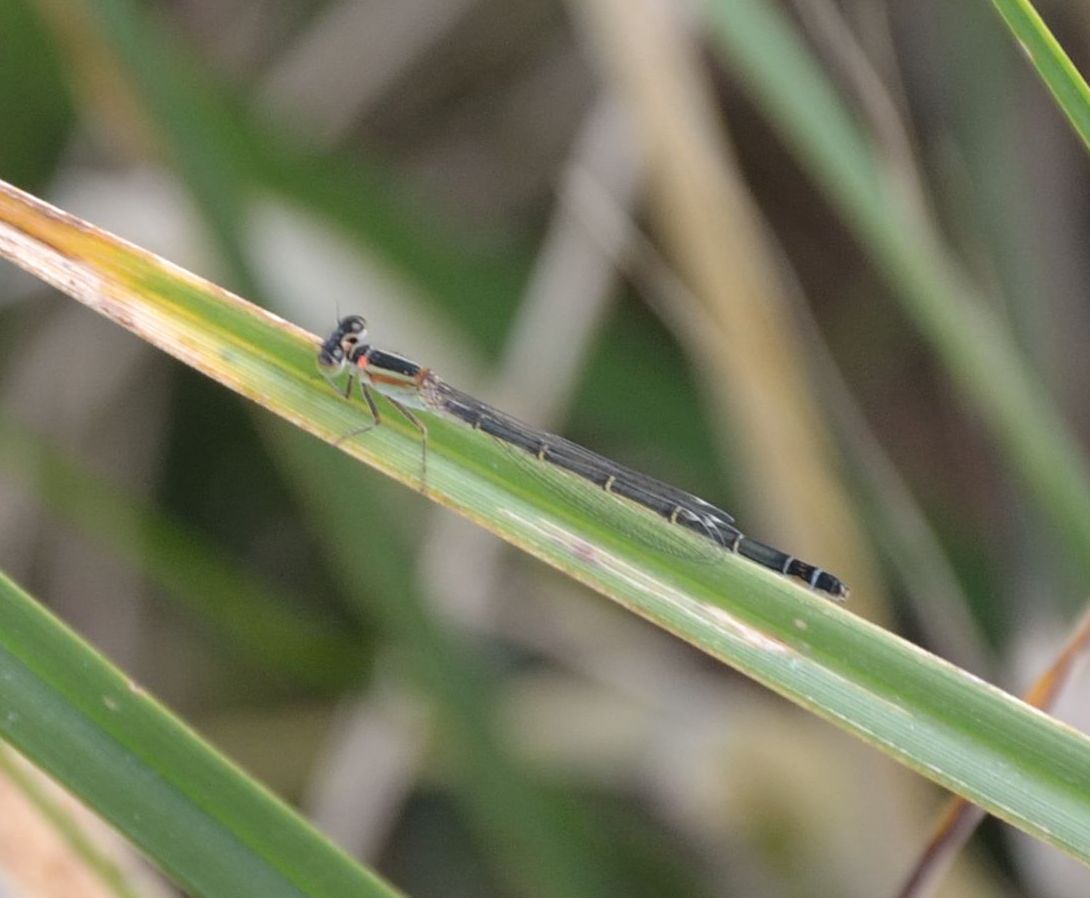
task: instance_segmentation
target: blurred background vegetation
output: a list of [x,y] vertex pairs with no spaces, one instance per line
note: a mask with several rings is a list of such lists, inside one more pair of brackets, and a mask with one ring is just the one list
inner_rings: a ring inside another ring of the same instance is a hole
[[[853,585],[853,608],[1011,690],[1023,687],[1059,644],[1090,565],[1086,543],[1064,526],[1064,487],[1042,486],[999,409],[1023,370],[1049,410],[1026,423],[1028,447],[1077,446],[1088,430],[1089,340],[1086,155],[987,2],[747,2],[774,18],[643,2],[523,0],[184,0],[0,0],[0,176],[322,334],[344,312],[367,315],[377,344],[404,352],[506,408],[732,510],[747,531],[827,566]],[[413,896],[887,895],[910,865],[943,796],[876,753],[355,464],[4,265],[0,269],[0,565],[271,789],[297,804],[337,841]],[[946,895],[1084,895],[1090,878],[1061,855],[990,823],[947,885]],[[790,125],[771,85],[779,72],[812,102],[814,133],[863,135],[829,160]],[[953,272],[948,307],[984,311],[929,331],[914,271]],[[1042,9],[1078,65],[1090,52],[1090,6],[1052,3]],[[994,380],[958,368],[973,345],[1008,345],[1014,368],[993,352]],[[877,221],[835,169],[842,162],[886,209]],[[919,237],[915,268],[887,247]],[[820,90],[840,98],[849,130],[841,131]],[[1090,723],[1086,704],[1058,712],[1077,725]]]

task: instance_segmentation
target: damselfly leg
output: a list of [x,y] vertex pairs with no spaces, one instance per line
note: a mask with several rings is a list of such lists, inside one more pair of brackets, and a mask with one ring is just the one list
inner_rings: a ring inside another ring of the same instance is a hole
[[[350,375],[345,392],[345,399],[350,398],[353,382],[358,383],[359,391],[371,417],[371,421],[364,426],[348,432],[337,439],[333,445],[338,447],[348,440],[366,433],[382,424],[382,416],[371,388],[359,378]],[[428,431],[426,425],[406,407],[391,396],[385,396],[387,401],[417,430],[421,439],[421,470],[420,479],[422,491],[426,491],[427,473]]]

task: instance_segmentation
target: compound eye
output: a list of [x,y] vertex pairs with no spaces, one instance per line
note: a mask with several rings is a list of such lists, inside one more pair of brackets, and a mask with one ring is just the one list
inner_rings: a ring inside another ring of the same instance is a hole
[[358,334],[364,331],[366,327],[365,320],[359,316],[353,316],[348,320],[349,332],[353,334]]
[[320,351],[318,359],[320,365],[328,367],[334,367],[340,364],[343,357],[343,351],[338,347],[328,349],[324,349]]

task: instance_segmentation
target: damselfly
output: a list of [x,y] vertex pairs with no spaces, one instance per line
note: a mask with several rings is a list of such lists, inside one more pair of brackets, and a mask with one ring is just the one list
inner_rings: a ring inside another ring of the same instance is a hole
[[447,384],[432,371],[403,356],[381,350],[366,342],[366,325],[363,317],[353,315],[342,318],[318,351],[318,364],[324,376],[339,390],[336,378],[347,371],[348,375],[343,395],[349,399],[355,382],[372,418],[358,434],[381,423],[381,416],[371,388],[385,396],[420,433],[426,466],[428,429],[411,409],[440,413],[453,418],[544,464],[559,468],[616,496],[634,503],[707,540],[723,550],[733,552],[781,574],[795,578],[839,600],[848,595],[848,588],[835,576],[792,555],[742,534],[731,515],[694,495],[623,466],[562,437],[538,430]]

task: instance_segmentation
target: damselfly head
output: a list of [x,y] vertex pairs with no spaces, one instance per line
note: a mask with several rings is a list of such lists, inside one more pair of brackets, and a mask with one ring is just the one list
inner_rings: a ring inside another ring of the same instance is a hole
[[360,315],[350,315],[340,319],[337,325],[320,347],[317,359],[319,367],[324,373],[337,374],[343,369],[352,352],[366,333],[366,322]]

